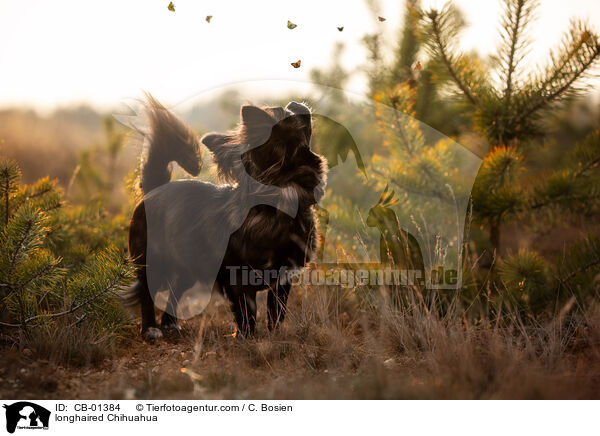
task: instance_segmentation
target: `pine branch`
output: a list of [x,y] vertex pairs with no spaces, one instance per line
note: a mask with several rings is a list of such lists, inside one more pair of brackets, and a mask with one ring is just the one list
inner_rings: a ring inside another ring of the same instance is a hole
[[23,281],[13,285],[13,287],[17,287],[23,289],[33,282],[38,280],[50,274],[47,273],[53,272],[54,268],[60,263],[60,259],[53,259],[48,262],[40,269],[34,274],[33,274]]
[[89,298],[67,310],[48,314],[41,314],[33,316],[23,320],[20,324],[16,324],[0,322],[0,325],[7,327],[17,328],[22,327],[33,321],[44,318],[55,318],[71,314],[83,307],[90,304],[105,295],[111,292],[114,292],[124,279],[128,278],[128,271],[126,261],[124,261],[120,266],[120,272],[104,289],[94,294]]
[[506,14],[504,26],[509,28],[509,49],[506,62],[507,71],[506,72],[506,84],[504,94],[506,101],[506,105],[510,106],[513,90],[513,76],[515,72],[518,61],[516,54],[519,47],[519,41],[523,33],[523,29],[526,23],[527,16],[530,12],[531,8],[526,8],[527,0],[506,0]]
[[449,54],[448,49],[440,19],[441,14],[436,11],[437,10],[432,10],[427,14],[431,22],[431,27],[434,43],[439,55],[440,59],[450,75],[452,79],[470,103],[479,108],[482,107],[479,101],[472,91],[461,78],[456,67],[455,68],[453,57]]
[[55,187],[51,185],[47,186],[46,185],[43,189],[32,194],[26,196],[26,200],[28,200],[36,198],[44,195],[48,193],[53,191]]
[[451,204],[450,200],[445,196],[438,190],[432,189],[430,193],[427,193],[410,187],[396,178],[390,176],[386,174],[375,168],[371,168],[371,171],[378,175],[389,180],[394,184],[408,193],[418,195],[424,197],[434,197]]
[[529,105],[511,121],[510,126],[518,125],[528,118],[537,111],[545,107],[562,96],[573,87],[574,84],[587,73],[590,68],[600,57],[600,43],[596,35],[583,26],[582,30],[575,26],[571,33],[580,32],[581,36],[579,39],[574,39],[565,45],[572,45],[568,48],[566,53],[559,57],[559,63],[553,67],[548,78],[542,81],[537,90],[532,94],[541,96],[535,101]]
[[10,198],[11,194],[18,190],[18,184],[21,177],[21,171],[14,161],[5,159],[1,159],[0,162],[0,192],[4,198],[5,206],[5,224],[7,225],[9,221],[10,211]]
[[600,44],[596,49],[594,55],[583,65],[581,69],[577,72],[562,86],[550,94],[540,100],[535,104],[525,111],[514,120],[513,124],[518,124],[535,112],[544,106],[550,103],[558,97],[560,96],[573,85],[600,56]]
[[586,272],[593,268],[600,266],[600,238],[595,235],[589,234],[573,244],[570,248],[565,258],[566,264],[560,269],[567,269],[569,272],[563,275],[558,272],[558,280],[560,285],[564,285],[578,275]]
[[516,298],[521,303],[529,307],[530,310],[536,312],[543,308],[547,300],[552,298],[552,294],[549,291],[549,284],[547,279],[548,263],[536,252],[525,249],[521,249],[516,253],[511,255],[506,259],[500,263],[498,270],[499,276],[507,288]]
[[[559,196],[554,198],[548,199],[543,201],[539,201],[533,202],[530,206],[532,210],[538,210],[546,207],[555,205],[560,202],[561,198]],[[584,203],[591,200],[596,200],[600,199],[600,195],[588,196],[579,196],[571,195],[568,199],[571,203],[576,202],[580,204]]]
[[596,266],[600,265],[600,257],[598,257],[581,266],[577,269],[568,274],[562,278],[559,279],[560,285],[564,285],[579,274],[585,272],[590,269]]
[[[119,286],[127,285],[134,275],[133,267],[128,261],[122,249],[107,248],[109,240],[120,244],[122,226],[120,222],[100,220],[97,212],[91,208],[74,208],[68,206],[50,215],[45,212],[62,207],[62,193],[54,181],[44,178],[32,185],[20,185],[20,169],[14,162],[0,159],[0,207],[3,213],[8,199],[7,224],[0,218],[0,312],[8,311],[10,318],[0,323],[0,327],[9,327],[22,331],[29,331],[32,335],[20,335],[23,341],[34,339],[37,333],[31,331],[32,326],[44,325],[45,320],[69,317],[64,328],[71,328],[91,317],[90,327],[94,334],[106,334],[124,321],[111,296]],[[65,283],[64,293],[55,292],[60,280]],[[52,231],[60,233],[52,240],[47,237]],[[67,259],[61,267],[62,259]]]
[[77,318],[76,321],[75,321],[68,326],[69,327],[73,327],[79,324],[86,318],[87,314],[85,311],[82,316],[78,318],[75,316]]
[[523,165],[523,156],[513,147],[498,146],[489,152],[488,156],[484,159],[477,178],[472,190],[473,203],[478,217],[486,220],[491,223],[499,224],[506,216],[518,214],[522,209],[524,201],[524,196],[521,188],[518,183],[519,172]]
[[600,155],[594,159],[589,161],[578,170],[574,175],[576,178],[581,176],[586,172],[599,164],[600,164]]
[[5,186],[4,190],[5,194],[5,224],[8,225],[10,212],[9,211],[9,198],[10,186],[10,182],[8,177],[6,177],[5,180]]
[[568,163],[563,170],[556,172],[535,187],[530,207],[534,210],[553,205],[563,205],[570,209],[579,209],[583,206],[593,205],[592,200],[600,199],[600,193],[597,188],[597,179],[600,174],[593,171],[600,163],[600,130],[587,136],[564,160]]
[[421,16],[420,9],[420,0],[408,0],[406,3],[402,29],[402,34],[399,43],[395,62],[391,72],[391,83],[392,85],[409,80],[414,81],[412,66],[415,61],[415,57],[419,50],[419,43],[417,31],[419,21]]
[[7,274],[9,278],[10,277],[16,265],[17,260],[21,252],[25,247],[24,243],[31,231],[33,227],[33,220],[27,220],[25,224],[26,224],[22,237],[19,241],[15,246],[15,250],[12,254]]
[[[391,105],[391,117],[389,113],[390,106],[382,105],[383,110],[377,109],[378,125],[384,136],[394,138],[392,147],[401,148],[406,152],[409,161],[408,168],[417,170],[418,174],[423,174],[430,185],[437,186],[444,185],[423,159],[423,142],[418,140],[423,137],[418,125],[412,117],[415,97],[413,89],[405,83],[397,86],[392,90],[386,93],[381,93],[375,96],[375,100],[379,103]],[[434,196],[448,202],[447,196],[437,189],[430,187],[430,194],[410,188],[392,175],[390,180],[405,191],[424,196]],[[377,175],[382,175],[380,171],[376,171]]]
[[[397,88],[392,91],[392,95],[390,101],[393,112],[394,130],[399,134],[402,144],[405,144],[405,149],[411,158],[415,157],[413,149],[414,145],[412,140],[410,140],[406,131],[406,127],[400,118],[400,113],[406,114],[406,116],[411,116],[412,112],[414,95],[408,86],[402,86],[401,88]],[[403,100],[404,104],[404,108],[399,106],[399,98],[405,95],[409,96]]]

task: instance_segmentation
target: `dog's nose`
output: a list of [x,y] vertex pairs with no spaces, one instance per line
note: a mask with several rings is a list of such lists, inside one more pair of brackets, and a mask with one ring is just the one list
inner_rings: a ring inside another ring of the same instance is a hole
[[293,101],[286,106],[286,109],[297,115],[310,115],[310,111],[309,109],[306,105]]

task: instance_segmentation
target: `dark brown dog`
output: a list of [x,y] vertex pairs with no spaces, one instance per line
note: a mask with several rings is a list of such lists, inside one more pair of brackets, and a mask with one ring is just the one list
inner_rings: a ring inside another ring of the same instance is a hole
[[239,128],[227,134],[210,133],[201,140],[212,153],[220,175],[233,185],[215,185],[195,180],[170,181],[169,162],[175,161],[190,174],[197,175],[200,170],[199,143],[192,130],[149,96],[148,113],[150,128],[148,155],[142,168],[142,188],[145,196],[133,213],[130,229],[130,254],[139,266],[138,281],[126,296],[131,301],[140,301],[142,308],[142,333],[149,338],[161,337],[161,331],[156,328],[154,297],[157,291],[169,289],[169,299],[161,324],[162,328],[176,327],[177,303],[183,293],[199,283],[222,292],[230,301],[239,332],[243,335],[254,334],[256,322],[256,291],[268,289],[268,326],[272,330],[284,319],[290,286],[279,275],[264,277],[259,284],[247,282],[247,271],[273,271],[304,266],[311,258],[316,242],[314,207],[323,195],[326,176],[326,161],[311,151],[312,119],[310,111],[305,105],[292,102],[285,108],[279,107],[260,108],[250,105],[242,107]]

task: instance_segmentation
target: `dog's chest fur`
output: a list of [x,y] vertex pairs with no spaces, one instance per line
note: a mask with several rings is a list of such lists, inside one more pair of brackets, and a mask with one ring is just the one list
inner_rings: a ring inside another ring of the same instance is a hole
[[312,208],[301,207],[294,219],[271,206],[260,205],[252,208],[241,227],[231,235],[223,263],[224,266],[247,266],[258,270],[273,269],[278,269],[282,267],[302,267],[310,258],[314,249],[314,239],[315,222]]

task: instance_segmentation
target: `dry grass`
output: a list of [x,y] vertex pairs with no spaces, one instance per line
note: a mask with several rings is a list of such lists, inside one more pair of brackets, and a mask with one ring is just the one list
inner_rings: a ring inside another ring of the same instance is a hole
[[[337,399],[446,398],[482,399],[501,398],[597,398],[600,394],[600,311],[596,308],[574,314],[563,313],[544,325],[525,324],[512,312],[501,319],[470,321],[459,310],[452,307],[443,315],[431,310],[423,303],[413,302],[401,310],[394,309],[382,298],[374,298],[374,305],[362,307],[353,291],[310,288],[291,295],[289,316],[281,329],[271,335],[262,321],[256,337],[248,340],[231,336],[234,329],[226,301],[216,299],[201,317],[185,323],[184,330],[154,344],[141,343],[133,330],[112,356],[104,355],[100,363],[82,367],[62,366],[57,359],[42,360],[29,351],[29,364],[23,364],[24,354],[5,351],[2,358],[8,361],[0,377],[7,380],[5,395],[27,398],[197,398]],[[266,301],[263,294],[259,306],[259,319],[264,322]],[[23,368],[20,373],[10,374],[15,368]]]

